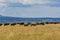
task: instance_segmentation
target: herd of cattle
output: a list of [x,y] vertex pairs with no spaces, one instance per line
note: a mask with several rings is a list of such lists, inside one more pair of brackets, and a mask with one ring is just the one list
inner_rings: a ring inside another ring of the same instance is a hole
[[4,25],[4,26],[8,25],[15,26],[17,24],[26,26],[30,25],[33,26],[40,25],[51,24],[60,24],[60,22],[45,22],[37,23],[39,22],[34,22],[26,23],[22,22],[20,23],[8,23],[0,24],[0,26]]

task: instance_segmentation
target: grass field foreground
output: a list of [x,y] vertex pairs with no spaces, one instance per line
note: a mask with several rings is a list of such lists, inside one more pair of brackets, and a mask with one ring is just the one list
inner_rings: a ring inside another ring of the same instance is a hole
[[33,27],[29,26],[25,26],[25,27],[20,25],[12,26],[11,25],[5,26],[0,26],[0,40],[60,40],[60,24],[45,24],[47,25],[43,25],[31,26]]

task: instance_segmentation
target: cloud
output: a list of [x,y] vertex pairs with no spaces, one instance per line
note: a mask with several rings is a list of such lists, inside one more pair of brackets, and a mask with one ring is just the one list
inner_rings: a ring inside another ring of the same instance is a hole
[[24,5],[21,3],[10,3],[6,5],[9,7],[23,7],[27,8],[28,7],[32,7],[34,5]]
[[5,0],[0,0],[0,2],[5,2]]
[[1,5],[0,8],[0,14],[3,15],[8,16],[21,17],[60,17],[60,1],[58,0],[8,0],[2,1],[0,0],[1,1],[0,4]]
[[[30,6],[30,5],[36,5],[37,4],[37,5],[52,6],[54,7],[55,6],[55,7],[60,7],[60,0],[0,0],[0,4],[2,2],[6,3],[6,4],[9,4],[7,6],[14,7],[14,6],[16,7],[17,6],[18,7],[18,5],[21,5],[22,4],[22,6],[25,6],[26,7],[27,5]],[[1,4],[2,6],[3,4]],[[15,6],[16,3],[16,6]],[[13,6],[12,6],[13,5]],[[20,7],[20,6],[19,7]]]
[[0,0],[0,5],[2,5],[0,6],[5,5],[9,7],[28,7],[32,6],[36,4],[40,4],[47,3],[47,1],[43,0]]
[[33,4],[44,3],[46,1],[42,0],[20,0],[20,3],[27,4]]
[[6,1],[8,5],[6,6],[15,7],[27,7],[37,5],[41,5],[54,7],[60,7],[60,1],[58,0],[5,0],[5,3]]
[[48,2],[48,0],[0,0],[0,2],[4,2],[13,3],[17,3],[28,4],[42,4]]
[[16,8],[14,7],[10,7],[6,8],[5,12],[3,13],[5,16],[9,16],[20,17],[60,17],[60,7],[56,8],[58,7],[54,7],[44,6],[37,5],[39,6],[35,6],[27,8],[23,8],[19,7],[21,8],[17,7]]
[[17,2],[25,4],[33,4],[43,2],[45,0],[9,0],[9,2],[15,2],[16,3]]

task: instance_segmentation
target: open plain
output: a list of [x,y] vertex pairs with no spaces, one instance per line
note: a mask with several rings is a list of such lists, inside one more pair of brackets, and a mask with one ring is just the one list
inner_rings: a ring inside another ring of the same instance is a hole
[[32,26],[28,25],[30,26],[26,26],[15,24],[17,25],[11,25],[13,26],[9,25],[4,26],[6,25],[4,25],[0,26],[0,40],[60,40],[60,24],[48,24],[42,25]]

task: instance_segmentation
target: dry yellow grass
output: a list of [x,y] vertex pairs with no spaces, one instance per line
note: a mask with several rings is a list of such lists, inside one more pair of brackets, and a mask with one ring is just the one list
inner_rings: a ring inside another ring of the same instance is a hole
[[11,25],[5,26],[0,26],[0,40],[60,40],[60,24],[47,24],[43,25],[32,26],[31,28],[31,26],[25,27],[20,25],[12,26]]

